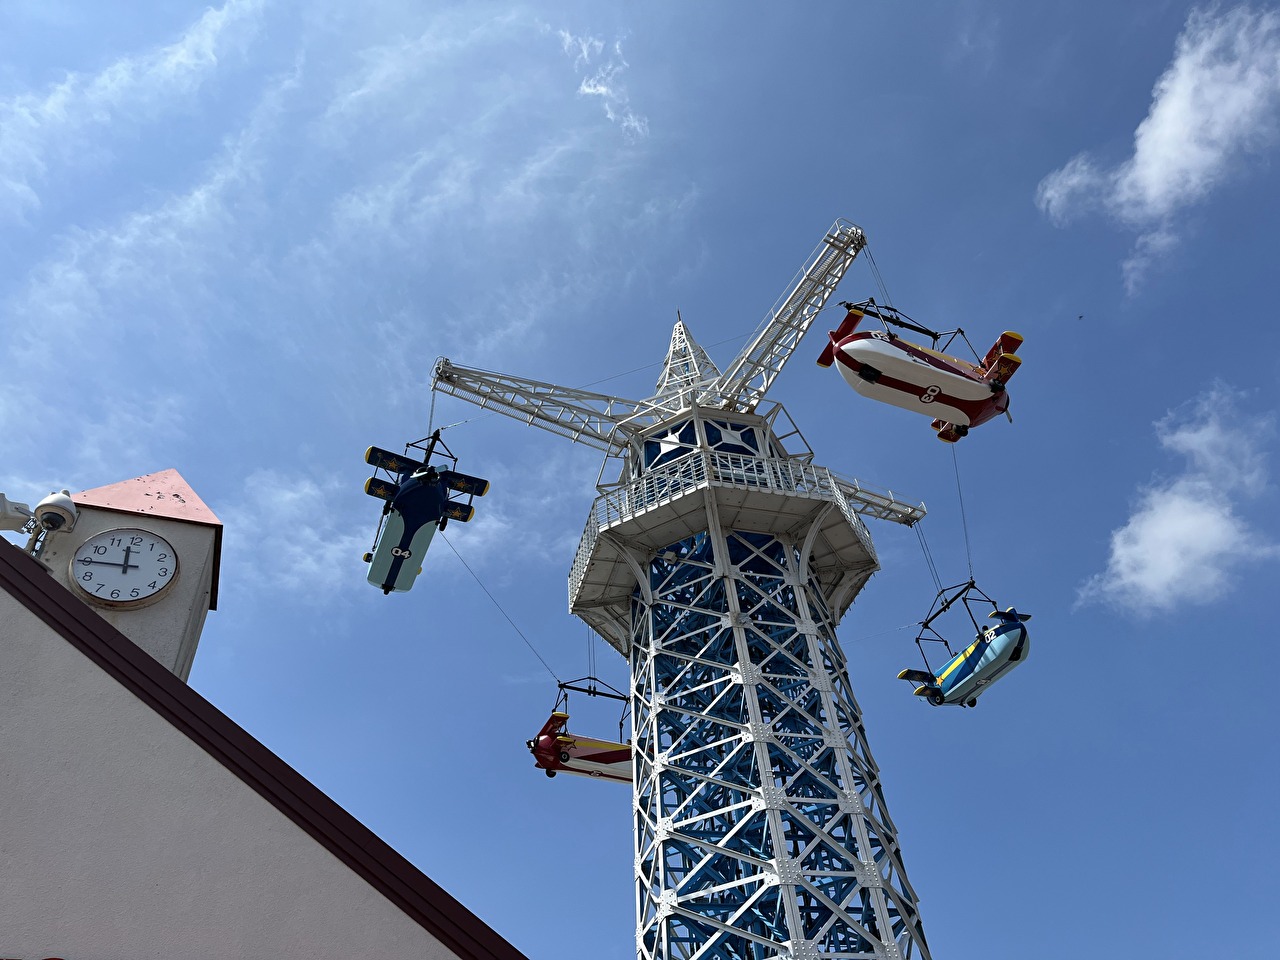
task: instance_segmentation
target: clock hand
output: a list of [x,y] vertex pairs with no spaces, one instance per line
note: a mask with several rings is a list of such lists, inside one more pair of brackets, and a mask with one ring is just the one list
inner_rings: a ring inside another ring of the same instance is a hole
[[131,546],[126,546],[124,556],[123,562],[121,565],[122,573],[126,575],[131,566],[135,569],[139,569],[139,565],[129,565],[129,559],[132,548]]

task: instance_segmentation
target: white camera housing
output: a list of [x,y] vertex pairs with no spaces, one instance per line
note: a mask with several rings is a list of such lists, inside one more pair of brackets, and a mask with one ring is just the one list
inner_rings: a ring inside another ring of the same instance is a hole
[[77,509],[69,494],[69,490],[64,489],[60,492],[53,492],[44,498],[35,506],[34,513],[36,520],[49,532],[69,530],[74,527],[78,514]]

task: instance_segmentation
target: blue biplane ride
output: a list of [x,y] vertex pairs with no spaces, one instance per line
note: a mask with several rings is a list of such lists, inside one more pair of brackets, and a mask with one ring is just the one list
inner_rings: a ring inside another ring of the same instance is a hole
[[406,449],[422,450],[422,461],[371,446],[366,452],[365,461],[389,476],[384,478],[375,475],[365,483],[365,493],[385,501],[373,550],[363,556],[370,566],[367,580],[385,593],[409,591],[421,570],[421,561],[437,529],[443,530],[449,519],[467,522],[474,516],[473,497],[485,495],[490,484],[486,480],[438,467],[430,462],[435,456],[456,467],[457,459],[441,440],[438,429],[427,439],[406,445]]
[[[1003,610],[971,581],[940,591],[928,616],[921,622],[916,644],[920,648],[927,670],[903,669],[897,677],[917,684],[913,692],[934,705],[976,706],[977,700],[993,683],[1025,660],[1029,651],[1029,635],[1025,623],[1032,615],[1019,613],[1012,607]],[[959,653],[953,653],[950,644],[932,625],[958,601],[962,603],[976,631],[975,639]],[[941,642],[950,656],[939,672],[933,672],[921,641]],[[997,624],[987,627],[980,626],[969,603],[980,601],[990,603],[993,609],[985,619],[995,619]]]

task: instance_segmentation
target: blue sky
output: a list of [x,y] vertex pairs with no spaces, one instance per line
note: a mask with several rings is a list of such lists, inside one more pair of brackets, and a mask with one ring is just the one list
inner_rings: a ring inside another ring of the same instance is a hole
[[[72,0],[25,0],[0,13],[0,360],[0,491],[19,501],[176,467],[227,525],[219,611],[211,614],[191,680],[198,690],[374,829],[532,957],[622,958],[634,955],[629,793],[615,786],[540,774],[523,746],[552,708],[554,681],[450,549],[437,542],[413,593],[386,598],[363,581],[378,505],[362,494],[365,446],[396,447],[427,432],[434,358],[639,398],[652,392],[677,310],[718,363],[731,359],[836,216],[861,224],[896,305],[934,328],[964,327],[980,350],[1004,328],[1026,336],[1008,422],[985,424],[956,448],[976,579],[998,601],[1033,613],[1031,659],[970,711],[930,709],[894,676],[919,660],[907,626],[924,617],[934,589],[912,531],[873,524],[882,566],[839,629],[934,955],[951,958],[1200,957],[1209,941],[1234,960],[1275,956],[1276,769],[1272,600],[1280,552],[1275,465],[1280,334],[1274,321],[1274,225],[1280,212],[1280,10],[1266,6],[1013,2],[889,5],[312,2],[136,3],[122,9]],[[586,673],[590,637],[566,612],[565,578],[595,489],[596,453],[442,397],[433,412],[465,470],[493,481],[473,523],[446,531],[458,551],[562,679]],[[863,399],[813,363],[836,313],[824,316],[773,387],[824,465],[929,505],[925,533],[944,580],[965,580],[968,563],[951,453],[916,415]],[[617,727],[611,707],[575,701],[574,726],[603,736]],[[847,300],[878,292],[860,260],[838,291]],[[623,687],[626,664],[598,643],[602,676]],[[1223,908],[1190,910],[1215,886]]]

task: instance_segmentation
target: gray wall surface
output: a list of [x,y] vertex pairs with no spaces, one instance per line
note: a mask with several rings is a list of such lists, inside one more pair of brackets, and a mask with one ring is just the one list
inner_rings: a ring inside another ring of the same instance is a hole
[[350,960],[354,957],[452,958],[452,953],[274,807],[0,589],[0,956],[76,960],[210,960],[277,957],[311,960]]

